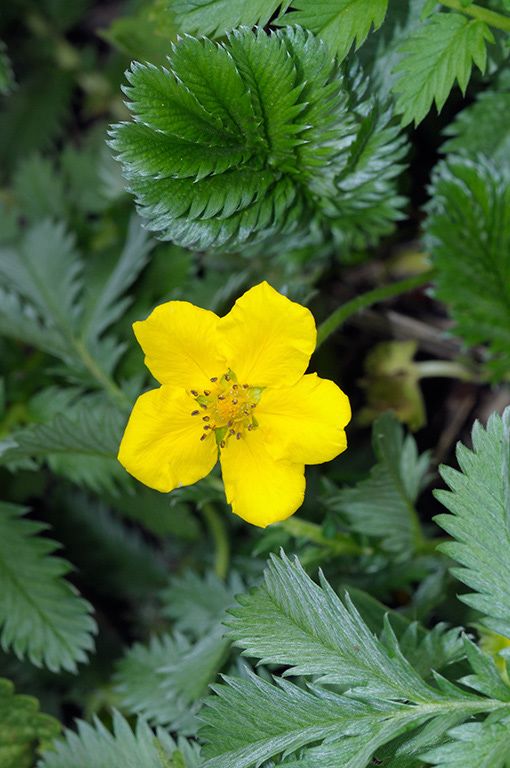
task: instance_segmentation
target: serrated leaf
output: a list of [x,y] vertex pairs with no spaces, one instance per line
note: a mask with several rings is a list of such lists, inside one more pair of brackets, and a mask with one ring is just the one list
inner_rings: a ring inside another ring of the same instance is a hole
[[508,520],[510,516],[510,500],[505,497],[505,481],[510,472],[508,457],[503,455],[503,431],[507,432],[510,428],[510,410],[506,409],[503,420],[498,414],[491,415],[485,431],[479,422],[475,423],[472,433],[473,451],[458,442],[457,455],[460,471],[444,466],[440,470],[443,478],[451,490],[436,490],[435,495],[451,514],[440,514],[434,519],[455,539],[450,543],[442,544],[440,548],[461,565],[452,569],[453,574],[460,580],[476,592],[465,595],[460,595],[460,599],[485,614],[484,622],[487,626],[500,634],[510,637],[510,553],[508,534]]
[[94,394],[82,395],[73,403],[68,397],[65,412],[59,412],[46,423],[28,427],[11,435],[0,443],[0,464],[7,464],[29,457],[35,457],[47,460],[51,469],[57,474],[62,474],[78,484],[94,490],[105,489],[115,493],[118,485],[125,485],[126,479],[116,458],[127,415],[103,396]]
[[10,681],[0,678],[0,765],[4,768],[32,768],[36,754],[36,750],[42,746],[47,747],[52,739],[59,735],[61,728],[59,722],[48,715],[39,712],[39,704],[36,699],[29,696],[14,694],[14,687]]
[[116,711],[113,718],[113,734],[109,732],[99,720],[95,719],[93,726],[81,721],[77,722],[78,733],[67,730],[65,734],[65,741],[56,741],[53,751],[46,752],[39,764],[38,768],[110,768],[127,768],[127,766],[141,768],[174,768],[174,764],[180,768],[199,768],[200,762],[197,745],[181,737],[175,741],[162,729],[157,729],[156,735],[143,720],[139,719],[133,732],[127,721]]
[[434,101],[438,110],[441,110],[456,80],[464,93],[469,80],[473,63],[484,73],[486,62],[486,41],[493,42],[493,36],[485,23],[459,14],[449,13],[445,14],[437,13],[428,18],[399,50],[404,58],[393,71],[402,73],[400,78],[392,89],[397,97],[396,108],[402,115],[402,124],[405,125],[413,121],[417,124],[425,117]]
[[467,723],[450,730],[448,734],[452,741],[428,752],[422,757],[426,762],[440,768],[504,768],[510,764],[510,719],[506,718],[496,722],[486,722]]
[[52,162],[48,159],[39,154],[34,154],[21,161],[16,169],[13,180],[13,190],[23,209],[23,214],[32,219],[40,219],[44,218],[63,219],[67,217],[68,211],[68,204],[64,182],[61,174],[57,172]]
[[388,127],[392,114],[364,98],[360,75],[351,82],[343,79],[323,44],[305,29],[287,27],[268,36],[261,28],[235,30],[223,44],[186,37],[174,46],[169,70],[135,63],[128,75],[130,86],[126,89],[135,121],[112,126],[110,144],[123,164],[125,176],[149,227],[184,247],[203,249],[213,247],[232,251],[244,244],[274,241],[274,233],[297,238],[304,243],[335,239],[337,247],[348,243],[352,231],[357,248],[390,230],[404,201],[395,193],[393,180],[400,170],[398,162],[403,153],[403,141],[396,126]]
[[285,664],[289,668],[285,675],[318,675],[317,682],[333,683],[354,688],[357,695],[404,699],[434,698],[434,693],[419,677],[393,644],[390,653],[369,631],[347,595],[343,603],[323,578],[322,588],[313,583],[298,562],[292,565],[282,553],[281,559],[273,556],[265,575],[265,584],[238,598],[240,606],[230,611],[233,617],[226,622],[235,645],[241,646],[246,654],[261,659],[261,663]]
[[495,167],[501,169],[509,164],[510,152],[510,92],[498,88],[497,90],[487,90],[478,94],[476,101],[457,114],[455,120],[446,127],[445,134],[451,137],[442,146],[442,151],[449,153],[457,153],[469,156],[472,160],[476,160],[477,154],[482,153],[494,163]]
[[176,16],[176,20],[181,26],[181,31],[195,33],[202,35],[220,35],[239,26],[252,27],[256,25],[265,26],[271,17],[280,6],[287,7],[291,4],[291,0],[259,0],[252,0],[248,3],[244,0],[174,0],[171,7]]
[[486,364],[493,379],[500,380],[510,371],[510,185],[505,175],[499,172],[491,163],[480,158],[475,162],[468,159],[454,157],[438,165],[434,172],[428,218],[425,223],[426,241],[434,265],[438,268],[437,281],[437,297],[448,305],[456,324],[455,331],[469,345],[488,343],[491,356]]
[[295,23],[309,29],[320,37],[325,42],[340,61],[345,57],[354,42],[356,49],[360,47],[367,37],[372,27],[375,31],[383,23],[388,5],[388,0],[293,0],[292,5],[293,11],[280,17],[281,23]]
[[1,644],[4,649],[12,649],[20,659],[26,657],[37,666],[45,665],[52,671],[63,669],[74,672],[78,663],[86,660],[88,651],[93,649],[93,634],[96,630],[96,624],[90,614],[90,605],[78,595],[74,587],[62,577],[70,570],[70,565],[62,559],[49,554],[58,546],[52,540],[36,536],[45,526],[21,517],[26,510],[18,506],[0,503],[0,579],[2,599],[0,606]]
[[353,488],[344,488],[328,500],[329,507],[347,517],[351,530],[380,539],[381,547],[386,551],[409,557],[421,540],[422,535],[415,505],[427,471],[429,462],[428,454],[418,455],[416,443],[411,435],[404,436],[402,427],[389,412],[379,417],[373,427],[373,444],[378,463],[372,468],[370,477]]
[[183,575],[172,578],[168,587],[160,592],[160,596],[163,602],[162,614],[173,620],[176,628],[182,632],[190,633],[194,638],[203,636],[224,617],[226,611],[235,605],[235,596],[245,591],[244,583],[236,572],[231,573],[228,582],[220,580],[213,572],[209,572],[203,577],[193,571],[186,571]]

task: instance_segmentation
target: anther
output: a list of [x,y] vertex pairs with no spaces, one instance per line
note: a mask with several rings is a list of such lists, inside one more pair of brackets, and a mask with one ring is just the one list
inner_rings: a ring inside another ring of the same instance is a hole
[[202,408],[206,410],[207,410],[208,406],[205,404],[201,403],[200,406]]
[[[226,444],[224,439],[220,443],[220,447],[223,448],[224,448]],[[203,439],[202,437],[201,439]]]
[[[208,422],[210,419],[210,417],[209,416],[205,416],[203,417],[202,417],[204,421]],[[198,413],[198,412],[199,411],[195,412]]]
[[238,400],[234,399],[233,398],[232,403],[233,405],[237,405],[238,404]]
[[208,430],[210,429],[210,426],[208,425],[204,425],[203,429],[205,430],[203,431]]
[[233,423],[232,419],[231,421],[230,419],[227,426],[230,427],[232,427]]
[[209,380],[213,383],[217,381],[218,379],[218,377],[214,377]]
[[238,384],[233,384],[232,388],[234,389],[234,390],[238,388]]
[[224,400],[225,398],[225,396],[223,395],[218,395],[218,398],[216,399],[220,400]]
[[198,392],[195,390],[191,390],[191,394],[195,397],[198,397]]
[[201,441],[205,440],[207,438],[207,434],[203,434],[200,438]]
[[227,374],[226,373],[224,377],[225,381],[230,381],[230,376]]
[[241,437],[241,433],[239,431],[236,436],[236,438],[238,441]]
[[256,406],[256,404],[251,404],[250,408],[251,407],[253,410]]
[[205,396],[209,396],[211,394],[210,390],[204,390],[204,394]]
[[192,412],[191,415],[194,416],[198,415],[200,413],[198,412],[200,411],[196,410]]
[[245,384],[242,385],[243,389],[245,389],[249,388],[249,385],[245,383]]
[[254,425],[250,424],[246,426],[248,431],[252,431],[254,427],[252,426]]
[[236,433],[235,429],[230,429],[229,433],[230,435],[234,435]]

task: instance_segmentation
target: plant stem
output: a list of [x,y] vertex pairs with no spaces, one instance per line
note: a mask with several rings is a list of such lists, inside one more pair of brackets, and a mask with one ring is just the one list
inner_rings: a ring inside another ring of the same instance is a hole
[[391,284],[376,288],[361,295],[345,303],[331,314],[326,320],[322,322],[318,329],[317,340],[317,348],[351,316],[356,313],[378,302],[386,300],[405,292],[419,287],[431,281],[436,273],[436,269],[430,269],[423,273]]
[[215,573],[221,580],[225,580],[228,572],[230,555],[229,537],[221,517],[211,503],[206,502],[200,505],[199,509],[208,527],[214,541],[215,549],[215,554],[214,569]]
[[476,381],[476,374],[470,370],[465,366],[458,362],[447,360],[429,360],[427,361],[421,361],[414,363],[413,368],[417,372],[420,379],[425,378],[433,378],[438,377],[455,378],[464,381]]
[[460,0],[439,0],[440,4],[461,12],[487,24],[493,27],[510,32],[510,18],[488,9],[472,4],[464,8]]
[[295,516],[293,516],[277,524],[286,530],[290,535],[307,539],[314,543],[327,548],[335,554],[347,554],[364,555],[373,553],[373,548],[360,546],[349,537],[341,534],[336,534],[333,538],[329,538],[324,535],[320,526],[314,523],[307,521]]
[[127,407],[132,408],[133,403],[111,377],[102,370],[97,364],[82,341],[73,336],[67,336],[87,369],[108,394],[110,394],[118,403],[123,408]]

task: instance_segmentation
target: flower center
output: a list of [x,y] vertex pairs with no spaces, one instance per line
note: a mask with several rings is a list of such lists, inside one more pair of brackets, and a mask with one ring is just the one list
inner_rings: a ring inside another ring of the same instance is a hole
[[234,372],[230,370],[220,377],[212,377],[211,382],[211,389],[207,389],[202,392],[189,389],[188,393],[200,407],[192,411],[191,415],[195,417],[201,416],[204,423],[203,432],[200,440],[205,440],[209,435],[214,434],[219,447],[224,448],[227,440],[231,437],[241,439],[247,431],[251,431],[258,426],[254,411],[260,399],[263,387],[252,387],[247,384],[239,384]]

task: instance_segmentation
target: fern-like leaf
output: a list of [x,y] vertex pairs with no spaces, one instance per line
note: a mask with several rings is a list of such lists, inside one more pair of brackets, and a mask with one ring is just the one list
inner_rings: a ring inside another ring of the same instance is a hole
[[292,5],[293,11],[284,15],[279,19],[285,23],[295,23],[309,29],[326,42],[334,54],[342,61],[355,41],[355,49],[360,47],[367,37],[373,25],[374,30],[378,29],[383,22],[388,5],[388,0],[293,0]]
[[456,332],[470,345],[488,343],[492,357],[486,364],[494,380],[499,380],[510,371],[510,185],[506,176],[498,171],[489,161],[452,158],[437,167],[433,175],[432,198],[425,226],[426,239],[434,264],[438,267],[437,296],[447,304],[456,323]]
[[339,241],[353,233],[363,244],[389,229],[403,202],[394,192],[392,180],[397,173],[404,146],[396,128],[388,126],[391,114],[358,96],[360,81],[343,81],[324,44],[299,27],[282,29],[268,36],[261,30],[236,29],[222,45],[187,37],[174,46],[169,70],[135,63],[129,75],[130,86],[126,90],[136,122],[113,126],[111,144],[122,162],[129,185],[150,228],[186,247],[235,250],[243,244],[267,242],[275,233],[296,235],[309,242],[312,221],[322,238]]
[[45,665],[52,671],[63,669],[75,672],[77,663],[86,660],[87,654],[93,647],[93,634],[96,630],[96,624],[90,614],[90,605],[80,597],[70,583],[62,578],[70,569],[69,563],[60,558],[48,555],[57,547],[55,542],[37,535],[45,527],[41,524],[22,518],[23,508],[1,503],[0,508],[0,579],[2,599],[0,605],[1,642],[4,649],[12,648],[19,658],[27,657],[37,666]]
[[175,0],[172,4],[172,10],[176,15],[176,20],[183,32],[204,35],[221,35],[228,31],[240,26],[252,27],[256,25],[265,26],[279,7],[285,9],[291,4],[291,0],[252,0],[248,3],[244,0]]
[[400,52],[404,57],[394,70],[402,74],[392,90],[397,95],[396,110],[402,114],[402,124],[405,125],[413,121],[417,124],[425,117],[434,101],[438,110],[441,110],[456,80],[464,93],[469,81],[473,61],[483,74],[486,64],[486,41],[493,42],[493,36],[485,23],[459,14],[450,13],[446,14],[436,13],[427,19],[419,29],[400,47]]
[[467,723],[459,726],[447,732],[450,739],[445,745],[429,751],[423,756],[427,763],[433,765],[437,768],[507,768],[510,764],[510,718],[506,717],[492,722],[474,723]]
[[92,725],[78,720],[78,733],[66,731],[65,740],[55,742],[53,751],[47,751],[40,762],[38,768],[102,768],[126,768],[130,766],[141,768],[172,768],[176,765],[180,768],[199,768],[200,762],[197,745],[181,737],[176,742],[162,729],[158,729],[155,734],[143,720],[138,720],[135,732],[119,713],[115,712],[113,718],[113,734],[109,732],[97,718]]
[[41,746],[46,749],[53,739],[59,735],[61,729],[58,721],[48,715],[39,712],[39,704],[36,699],[23,695],[15,695],[12,683],[5,679],[0,678],[0,765],[4,768],[29,768],[33,765],[36,754],[35,749]]
[[418,456],[416,443],[412,435],[404,436],[402,427],[391,414],[387,413],[378,418],[373,427],[373,445],[377,460],[369,478],[353,488],[344,488],[328,499],[328,506],[346,517],[352,531],[380,539],[382,550],[409,557],[421,540],[422,536],[415,505],[428,468],[429,458],[427,453]]
[[504,450],[510,439],[510,409],[506,409],[503,418],[494,413],[490,418],[485,431],[478,421],[472,431],[473,451],[459,443],[457,447],[457,458],[461,472],[445,466],[441,468],[441,474],[451,491],[437,490],[435,495],[451,513],[438,515],[434,520],[456,539],[440,546],[442,550],[463,566],[451,569],[456,577],[476,592],[460,596],[460,599],[482,612],[485,616],[484,623],[493,630],[510,638],[510,546],[509,542],[510,496],[508,489],[510,470],[510,461],[508,450]]

